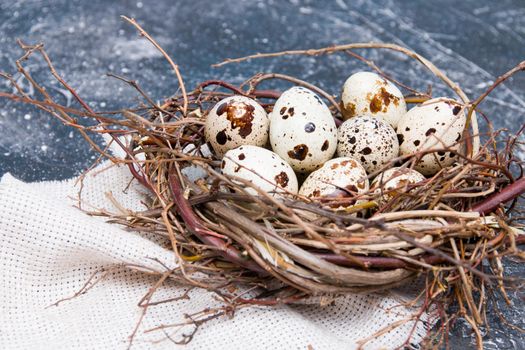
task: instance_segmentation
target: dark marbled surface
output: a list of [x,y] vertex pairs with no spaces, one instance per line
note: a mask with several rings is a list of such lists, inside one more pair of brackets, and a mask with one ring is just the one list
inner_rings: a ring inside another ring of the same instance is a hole
[[[392,42],[407,46],[429,58],[459,84],[473,98],[479,95],[494,78],[525,58],[525,2],[520,0],[412,1],[379,0],[291,1],[110,1],[98,0],[14,1],[0,0],[0,71],[16,72],[14,60],[22,54],[14,39],[19,38],[29,43],[43,42],[60,72],[96,110],[113,110],[136,105],[139,100],[137,94],[125,85],[104,75],[110,71],[133,78],[155,99],[160,100],[174,93],[177,85],[169,66],[147,42],[137,37],[135,30],[119,18],[122,14],[135,17],[177,61],[189,87],[205,79],[220,78],[236,83],[258,72],[277,72],[295,75],[337,94],[346,76],[366,66],[341,54],[322,58],[298,57],[258,60],[213,70],[210,65],[223,59],[258,52],[327,46],[333,44],[366,41]],[[78,174],[92,163],[96,155],[79,135],[50,117],[32,108],[0,100],[0,175],[7,172],[26,181],[65,179]],[[514,130],[524,121],[525,93],[525,73],[496,91],[482,107],[496,125]],[[419,66],[399,55],[376,50],[362,52],[399,80],[422,90],[432,83],[435,95],[451,94]],[[497,320],[492,334],[485,339],[487,349],[525,349],[525,338],[517,332],[509,332]],[[26,64],[32,73],[66,104],[72,98],[51,81],[49,74],[41,60],[32,60]],[[452,331],[452,348],[473,348],[468,327],[460,324]],[[524,327],[523,297],[514,294],[515,306],[505,314],[513,322]],[[523,276],[524,269],[514,264],[509,272]],[[11,91],[12,87],[0,82],[0,90]],[[27,82],[16,76],[30,93]]]

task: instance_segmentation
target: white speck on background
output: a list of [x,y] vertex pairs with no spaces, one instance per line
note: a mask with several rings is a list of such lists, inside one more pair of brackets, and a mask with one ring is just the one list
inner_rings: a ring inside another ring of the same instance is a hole
[[344,1],[345,0],[336,0],[336,4],[343,9],[346,10],[348,9],[348,7]]
[[[129,60],[140,60],[145,58],[149,58],[160,57],[161,53],[156,49],[146,40],[139,38],[135,39],[123,38],[115,38],[113,46],[113,53],[117,56],[123,55],[123,57],[118,59],[123,58]],[[157,40],[161,40],[157,38]]]
[[313,12],[312,8],[310,7],[300,7],[299,10],[300,13],[302,14],[309,15],[307,14],[312,14]]

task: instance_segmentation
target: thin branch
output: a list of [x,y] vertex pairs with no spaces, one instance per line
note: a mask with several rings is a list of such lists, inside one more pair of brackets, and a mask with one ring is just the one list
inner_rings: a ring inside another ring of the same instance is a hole
[[129,18],[125,16],[121,16],[123,19],[133,25],[139,32],[141,36],[143,36],[154,45],[157,50],[162,54],[169,63],[173,69],[178,80],[179,84],[183,97],[184,102],[183,107],[183,115],[186,116],[188,108],[188,98],[184,82],[178,66],[157,42],[138,24],[134,18]]

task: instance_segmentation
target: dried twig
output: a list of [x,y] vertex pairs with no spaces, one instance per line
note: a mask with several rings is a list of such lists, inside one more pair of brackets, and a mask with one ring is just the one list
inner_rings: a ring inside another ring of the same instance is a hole
[[139,32],[141,36],[143,36],[154,45],[157,50],[162,54],[169,63],[173,69],[178,80],[179,84],[182,94],[184,102],[183,107],[183,115],[187,115],[188,105],[188,98],[184,82],[178,66],[157,42],[137,23],[135,19],[124,16],[121,16],[123,19],[133,25]]

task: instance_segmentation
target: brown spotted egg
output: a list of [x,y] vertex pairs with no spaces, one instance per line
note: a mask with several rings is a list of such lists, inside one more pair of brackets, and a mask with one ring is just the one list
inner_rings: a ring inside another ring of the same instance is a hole
[[339,209],[351,206],[355,203],[350,199],[360,194],[366,193],[369,188],[369,183],[366,172],[359,162],[354,159],[342,157],[340,158],[335,158],[326,162],[321,168],[311,173],[306,179],[299,190],[299,194],[321,202],[335,202],[339,200],[344,201],[344,204],[337,205],[336,203],[329,205],[335,209]]
[[205,128],[205,135],[206,139],[211,145],[217,155],[221,156],[229,150],[244,145],[264,146],[268,139],[269,119],[265,110],[254,100],[250,98],[242,96],[231,96],[220,101],[210,110],[206,119]]
[[436,98],[427,101],[411,109],[400,119],[397,130],[401,155],[410,155],[420,151],[426,151],[435,149],[440,151],[424,155],[414,167],[414,169],[425,175],[433,175],[443,167],[449,166],[455,162],[457,158],[453,152],[445,151],[444,149],[458,150],[461,137],[466,124],[466,117],[459,103],[453,100],[445,98]]
[[368,173],[372,173],[382,168],[392,160],[398,156],[399,150],[399,146],[396,133],[392,127],[388,124],[379,119],[368,116],[362,116],[347,120],[339,126],[337,152],[338,156],[349,157],[359,160]]
[[310,90],[302,87],[293,87],[282,94],[276,102],[270,116],[270,141],[272,149],[290,164],[294,170],[300,173],[307,173],[319,168],[323,163],[332,158],[336,149],[337,135],[337,129],[331,112],[319,96]]
[[[262,190],[269,193],[282,193],[287,192],[295,194],[298,190],[298,183],[297,178],[292,168],[283,159],[273,152],[264,148],[250,145],[245,145],[229,151],[225,154],[221,164],[222,173],[232,176],[238,177],[248,181]],[[256,190],[248,187],[246,191],[252,194],[257,194]]]
[[387,170],[381,173],[372,181],[371,188],[375,193],[382,195],[380,200],[387,201],[394,197],[398,192],[407,192],[410,186],[425,180],[425,177],[420,173],[415,170],[408,168],[395,167]]
[[395,129],[399,120],[407,111],[405,100],[400,90],[394,84],[377,74],[370,72],[358,72],[349,77],[343,85],[341,101],[342,112],[344,119],[348,119],[365,114],[384,120]]

